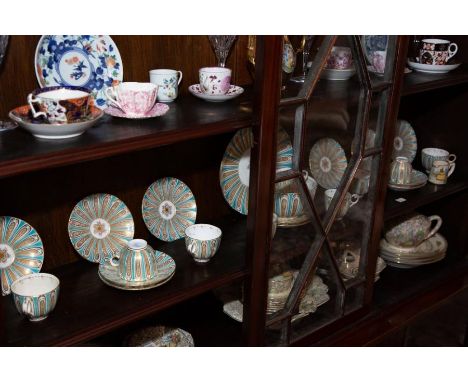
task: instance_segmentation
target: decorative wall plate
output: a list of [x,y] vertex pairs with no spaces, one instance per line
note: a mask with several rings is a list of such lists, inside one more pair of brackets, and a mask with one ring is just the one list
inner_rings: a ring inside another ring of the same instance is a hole
[[313,178],[325,189],[337,188],[346,169],[347,165],[347,159],[344,151],[340,144],[333,139],[329,138],[323,138],[316,142],[310,151],[309,160],[309,164]]
[[88,196],[79,202],[74,208],[70,216],[68,224],[68,231],[71,242],[75,249],[81,256],[89,261],[97,263],[102,263],[107,260],[113,255],[121,251],[129,240],[133,239],[134,231],[134,222],[131,213],[125,204],[119,199],[113,195],[100,193]]
[[36,48],[35,57],[35,67],[37,79],[41,87],[59,85],[81,86],[91,90],[96,106],[100,108],[106,108],[107,102],[104,93],[105,89],[122,81],[123,77],[123,66],[119,51],[113,40],[108,35],[44,35],[40,39]]
[[128,337],[124,344],[125,346],[138,347],[194,347],[194,340],[190,333],[179,328],[173,328],[161,326],[155,327],[147,327],[137,331]]
[[[248,198],[250,167],[250,153],[253,146],[253,135],[250,128],[245,128],[237,132],[231,140],[227,147],[220,166],[220,185],[225,199],[232,208],[242,214],[246,215],[248,211]],[[278,130],[278,139],[276,169],[277,172],[288,170],[292,168],[292,158],[293,150],[289,136],[283,129]]]
[[395,135],[392,156],[392,160],[400,156],[408,158],[411,163],[414,159],[417,152],[417,140],[416,135],[414,130],[408,121],[402,120],[398,120],[397,123]]
[[101,280],[106,284],[117,289],[128,290],[143,290],[155,288],[169,281],[175,273],[176,265],[174,260],[168,255],[159,251],[155,251],[157,272],[155,277],[145,281],[127,281],[121,278],[119,274],[119,267],[113,266],[107,261],[99,266],[98,274]]
[[72,123],[58,124],[51,124],[46,122],[42,119],[33,118],[31,114],[29,105],[24,105],[14,109],[9,113],[9,117],[20,125],[21,127],[29,132],[37,138],[46,139],[63,139],[72,138],[81,135],[88,129],[96,124],[101,119],[104,114],[102,110],[96,107],[91,106],[89,115],[85,118],[76,121]]
[[388,35],[363,35],[361,38],[361,44],[365,55],[370,64],[373,60],[373,53],[377,51],[386,51],[388,44]]
[[417,170],[413,169],[411,175],[411,179],[409,184],[398,184],[389,182],[388,187],[393,190],[398,191],[405,191],[417,189],[425,186],[428,180],[428,179],[427,175]]
[[225,94],[209,94],[203,93],[201,89],[199,84],[196,84],[189,86],[188,90],[192,94],[197,97],[209,102],[222,102],[236,98],[244,92],[243,88],[239,86],[231,85],[227,93]]
[[25,275],[40,272],[44,258],[44,248],[40,237],[35,229],[23,220],[13,217],[3,215],[0,219],[0,277],[1,281],[2,295],[10,294],[10,285],[19,278]]
[[185,229],[189,226],[194,224],[196,220],[197,210],[196,202],[193,193],[185,183],[178,179],[170,177],[166,177],[158,180],[151,184],[145,193],[142,203],[142,213],[144,222],[149,231],[156,237],[164,241],[169,242],[176,240],[185,236]]
[[163,103],[155,103],[152,109],[146,113],[141,115],[135,115],[127,114],[119,108],[112,106],[110,106],[104,109],[105,113],[114,117],[124,118],[129,119],[145,119],[157,117],[164,115],[169,110],[169,106]]

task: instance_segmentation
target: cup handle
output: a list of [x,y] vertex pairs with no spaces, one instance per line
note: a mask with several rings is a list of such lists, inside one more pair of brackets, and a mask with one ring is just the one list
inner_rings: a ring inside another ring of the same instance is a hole
[[30,93],[27,98],[27,100],[34,118],[41,116],[47,117],[47,114],[44,112],[37,112],[34,107],[33,103],[38,102],[38,100]]
[[107,87],[104,92],[105,95],[108,100],[110,101],[111,105],[118,107],[120,109],[125,112],[121,105],[118,103],[116,99],[117,97],[115,93],[115,91],[113,87]]
[[[448,59],[452,58],[457,52],[458,51],[458,47],[456,43],[451,43],[448,48],[448,52],[449,56]],[[454,47],[454,50],[452,50],[452,47]]]
[[442,224],[442,219],[440,216],[436,215],[433,215],[429,217],[429,219],[431,222],[432,225],[432,221],[436,221],[437,222],[435,226],[428,234],[424,239],[425,240],[426,240],[433,236],[440,228]]
[[118,254],[114,254],[110,259],[109,261],[110,265],[115,267],[119,266],[119,260],[120,256]]
[[449,165],[449,171],[447,175],[447,178],[451,176],[454,171],[455,167],[456,164],[453,162],[452,161]]
[[181,81],[182,81],[183,75],[182,71],[176,71],[180,74],[179,75],[178,85],[180,85]]
[[448,161],[451,163],[455,162],[456,158],[457,158],[455,154],[450,154],[448,158]]
[[350,203],[349,208],[350,208],[356,204],[360,199],[360,196],[357,194],[352,194],[350,201]]

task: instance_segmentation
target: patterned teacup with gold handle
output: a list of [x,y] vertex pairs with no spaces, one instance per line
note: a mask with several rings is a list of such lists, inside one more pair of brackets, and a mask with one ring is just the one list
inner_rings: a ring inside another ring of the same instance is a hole
[[186,228],[185,233],[185,242],[187,251],[190,253],[195,261],[201,263],[206,263],[213,257],[219,248],[221,242],[222,232],[218,227],[207,224],[195,224]]
[[141,239],[133,239],[128,242],[126,247],[118,254],[114,255],[110,260],[110,264],[115,267],[119,267],[119,274],[122,279],[132,282],[146,281],[155,277],[157,273],[157,262],[155,252],[152,247],[148,245],[146,241]]

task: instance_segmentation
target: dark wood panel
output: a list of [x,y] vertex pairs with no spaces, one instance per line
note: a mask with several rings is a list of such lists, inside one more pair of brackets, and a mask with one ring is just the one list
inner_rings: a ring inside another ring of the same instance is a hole
[[4,331],[5,345],[15,346],[72,345],[83,342],[150,315],[158,311],[217,287],[242,279],[247,273],[245,265],[246,219],[236,214],[215,222],[223,231],[223,239],[218,253],[207,263],[202,265],[195,263],[186,251],[183,239],[162,245],[154,245],[154,240],[150,240],[150,244],[172,256],[175,260],[177,266],[175,275],[166,285],[150,290],[137,292],[114,289],[104,284],[97,275],[97,265],[84,260],[57,269],[53,272],[61,281],[60,295],[55,311],[45,320],[38,323],[32,323],[18,314],[11,298],[3,303]]
[[[159,68],[171,68],[183,71],[183,79],[180,90],[182,94],[188,94],[187,87],[198,82],[198,69],[204,66],[211,66],[216,65],[216,57],[206,36],[134,36],[112,35],[114,40],[120,52],[123,62],[125,81],[138,81],[145,82],[149,81],[149,70]],[[20,35],[11,37],[6,57],[0,71],[0,89],[9,89],[0,93],[0,118],[7,118],[8,112],[15,107],[26,103],[26,97],[31,91],[39,86],[36,79],[34,65],[34,55],[39,36],[29,36]],[[253,83],[247,69],[246,53],[247,47],[247,36],[239,36],[232,47],[226,66],[233,69],[233,82],[242,86]]]

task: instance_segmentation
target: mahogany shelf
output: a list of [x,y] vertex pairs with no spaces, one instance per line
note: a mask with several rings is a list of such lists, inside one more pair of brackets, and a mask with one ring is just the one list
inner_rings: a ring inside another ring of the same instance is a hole
[[468,83],[468,64],[462,64],[460,67],[449,73],[445,74],[437,74],[439,75],[422,73],[414,71],[405,75],[403,85],[402,92],[402,96],[415,94],[445,87],[455,86],[464,83]]
[[20,128],[0,134],[0,177],[5,177],[37,170],[66,165],[113,156],[118,154],[153,148],[188,140],[226,133],[250,126],[252,119],[251,93],[248,88],[245,93],[232,101],[221,103],[208,103],[191,95],[181,96],[176,102],[169,104],[170,108],[166,115],[156,118],[141,120],[120,119],[104,116],[102,121],[79,137],[57,141],[37,139]]
[[172,256],[176,262],[176,273],[168,283],[154,289],[143,291],[122,291],[105,285],[99,278],[97,273],[98,265],[82,260],[51,271],[61,280],[60,296],[56,308],[45,321],[33,323],[20,316],[15,307],[11,297],[4,297],[3,311],[0,315],[5,324],[3,328],[5,332],[0,335],[4,346],[62,346],[79,344],[146,317],[181,302],[202,294],[208,291],[243,279],[248,273],[245,263],[246,243],[246,218],[234,214],[214,223],[223,230],[223,238],[219,251],[208,264],[197,264],[186,251],[184,239],[154,247]]
[[[427,185],[422,188],[413,191],[403,192],[388,190],[386,200],[384,220],[387,220],[404,214],[412,211],[413,209],[418,208],[444,198],[457,193],[468,189],[468,180],[458,180],[450,178],[447,184],[439,186],[428,182]],[[395,201],[399,198],[403,198],[407,200],[403,202]]]

